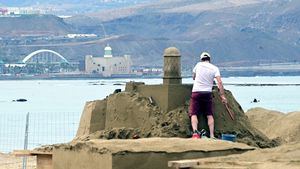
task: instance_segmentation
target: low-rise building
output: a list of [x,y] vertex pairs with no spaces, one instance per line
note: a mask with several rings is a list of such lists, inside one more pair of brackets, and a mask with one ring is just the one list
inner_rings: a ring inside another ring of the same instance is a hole
[[95,34],[67,34],[67,37],[70,38],[94,38],[98,36]]
[[0,74],[2,74],[5,66],[3,61],[0,59]]
[[6,8],[0,8],[0,16],[4,16],[17,15],[24,15],[41,14],[45,14],[46,12],[44,10],[31,7],[8,7]]
[[131,59],[129,55],[125,55],[122,57],[114,57],[112,53],[112,48],[108,45],[104,48],[105,52],[105,53],[103,57],[95,57],[91,55],[87,55],[85,58],[85,69],[86,73],[89,73],[100,74],[104,77],[116,77],[129,76],[134,75],[131,70],[132,63]]

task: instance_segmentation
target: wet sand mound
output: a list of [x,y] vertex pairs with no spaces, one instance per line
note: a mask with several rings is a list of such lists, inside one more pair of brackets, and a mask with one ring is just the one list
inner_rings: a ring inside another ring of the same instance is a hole
[[239,154],[255,149],[244,144],[230,142],[226,141],[206,139],[193,139],[171,138],[148,138],[146,139],[135,139],[119,140],[121,139],[105,140],[97,139],[84,142],[79,142],[68,144],[56,145],[53,154],[53,164],[55,169],[79,169],[83,168],[88,169],[92,169],[101,167],[101,169],[128,169],[132,168],[137,169],[147,169],[151,168],[164,169],[168,169],[167,165],[168,161],[173,160],[196,158],[210,157],[223,156],[231,154]]
[[[138,138],[161,137],[178,137],[185,138],[190,137],[190,121],[188,115],[188,101],[183,105],[171,111],[166,112],[148,98],[136,92],[121,92],[110,95],[106,99],[89,102],[85,106],[78,131],[77,136],[73,141],[87,141],[91,139],[125,139]],[[224,105],[222,104],[217,91],[213,90],[215,117],[215,132],[218,137],[223,133],[227,133],[236,134],[239,142],[246,143],[253,146],[264,147],[272,147],[277,145],[276,141],[269,140],[266,136],[252,126],[243,111],[241,107],[236,101],[230,91],[225,91],[229,102],[229,106],[235,114],[235,120],[232,120],[228,114]],[[199,115],[199,128],[204,128],[208,130],[206,119],[207,118]]]
[[272,169],[276,168],[295,169],[300,169],[300,142],[296,143],[291,143],[274,148],[268,149],[259,149],[252,151],[247,152],[239,155],[231,155],[224,157],[220,157],[206,158],[190,160],[188,161],[189,163],[193,162],[198,165],[190,167],[194,169],[199,168],[240,168],[263,169]]
[[265,109],[261,108],[253,108],[255,109],[250,109],[246,114],[253,125],[255,127],[258,129],[271,139],[276,139],[282,142],[283,143],[295,142],[299,142],[300,140],[300,112],[293,112],[285,114],[280,112]]

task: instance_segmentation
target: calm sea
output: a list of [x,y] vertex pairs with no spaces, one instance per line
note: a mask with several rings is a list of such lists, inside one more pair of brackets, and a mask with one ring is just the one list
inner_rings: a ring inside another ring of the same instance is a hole
[[[111,79],[109,80],[40,80],[18,81],[0,81],[0,152],[7,152],[16,149],[23,149],[25,134],[26,115],[29,111],[29,128],[28,147],[31,148],[45,144],[50,144],[69,141],[74,137],[85,102],[104,98],[116,89],[120,89],[124,90],[126,81],[142,81],[148,84],[161,84],[163,79]],[[300,85],[300,76],[294,77],[242,77],[222,78],[225,84],[225,88],[230,90],[245,111],[254,107],[262,107],[283,112],[300,111]],[[183,79],[183,83],[193,83],[191,78]],[[23,98],[28,102],[14,102],[14,100]],[[251,103],[255,97],[259,102],[257,103]],[[259,84],[273,84],[269,85],[259,86]],[[280,84],[280,86],[273,85]]]

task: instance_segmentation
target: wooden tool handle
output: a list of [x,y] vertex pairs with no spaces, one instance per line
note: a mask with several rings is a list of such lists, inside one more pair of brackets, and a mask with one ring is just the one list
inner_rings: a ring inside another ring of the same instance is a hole
[[226,109],[232,120],[234,120],[234,114],[229,108],[228,104],[226,103],[225,105]]

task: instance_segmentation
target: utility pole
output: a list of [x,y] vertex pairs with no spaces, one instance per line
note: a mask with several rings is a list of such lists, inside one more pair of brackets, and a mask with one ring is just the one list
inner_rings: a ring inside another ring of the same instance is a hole
[[[26,118],[25,134],[24,143],[24,150],[27,150],[28,148],[28,135],[29,121],[29,113],[27,113]],[[24,156],[23,159],[23,165],[22,169],[26,169],[27,167],[27,156]]]
[[107,37],[107,34],[103,23],[101,23],[101,26],[103,30],[104,35],[104,39],[108,38]]

